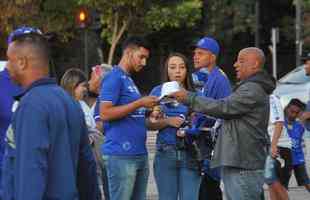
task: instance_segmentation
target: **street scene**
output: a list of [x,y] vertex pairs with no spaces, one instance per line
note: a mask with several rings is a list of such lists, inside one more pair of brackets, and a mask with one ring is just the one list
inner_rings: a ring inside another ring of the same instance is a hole
[[310,199],[310,0],[148,0],[0,0],[0,29],[0,200],[303,200]]

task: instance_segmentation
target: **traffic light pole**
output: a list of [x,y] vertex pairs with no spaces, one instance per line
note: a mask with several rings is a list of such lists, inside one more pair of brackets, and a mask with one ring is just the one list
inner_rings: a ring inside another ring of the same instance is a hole
[[88,59],[88,32],[86,27],[84,30],[84,70],[86,74],[86,75],[88,79],[89,74]]

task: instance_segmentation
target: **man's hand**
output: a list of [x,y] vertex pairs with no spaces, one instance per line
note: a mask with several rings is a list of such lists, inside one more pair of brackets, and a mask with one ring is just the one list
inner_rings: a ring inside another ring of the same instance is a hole
[[177,101],[182,103],[183,102],[184,102],[188,95],[188,91],[184,90],[186,89],[181,89],[180,91],[172,93],[173,94],[168,95],[169,97],[177,99]]
[[305,121],[310,119],[310,112],[304,112],[299,116],[301,117],[299,117],[302,122],[306,122]]
[[146,96],[144,97],[143,97],[140,99],[139,100],[141,107],[152,108],[158,104],[158,97],[154,96]]
[[277,145],[271,145],[271,154],[272,158],[276,158],[278,155],[278,150]]

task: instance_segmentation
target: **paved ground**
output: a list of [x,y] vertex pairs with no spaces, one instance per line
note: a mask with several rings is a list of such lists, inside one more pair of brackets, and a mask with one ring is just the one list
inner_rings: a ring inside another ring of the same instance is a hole
[[[153,172],[153,163],[155,147],[155,132],[150,132],[148,135],[148,139],[147,144],[149,152],[149,159],[151,170],[150,169],[151,174],[150,174],[148,187],[147,200],[157,200],[158,198],[157,191],[154,179]],[[310,200],[310,193],[309,193],[302,187],[298,187],[296,183],[295,178],[293,177],[290,182],[289,188],[289,192],[290,200]],[[310,137],[306,139],[306,148],[304,149],[307,162],[308,175],[309,174],[310,176]],[[270,199],[269,198],[268,195],[267,190],[265,190],[265,194],[266,200]]]

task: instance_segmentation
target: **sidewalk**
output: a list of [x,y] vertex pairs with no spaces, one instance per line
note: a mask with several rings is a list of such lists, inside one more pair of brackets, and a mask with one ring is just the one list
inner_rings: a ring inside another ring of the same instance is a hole
[[[154,132],[149,132],[148,135],[147,144],[149,155],[150,173],[148,187],[147,196],[147,200],[157,200],[158,198],[156,186],[154,179],[153,172],[153,164],[155,149],[155,143],[156,133]],[[298,187],[296,181],[294,176],[293,176],[290,181],[289,188],[289,192],[290,200],[305,200],[310,199],[310,193],[305,190],[304,187]],[[307,138],[305,144],[306,142],[306,149],[304,149],[305,153],[308,175],[310,175],[310,138]],[[268,192],[265,188],[265,200],[269,200]]]

